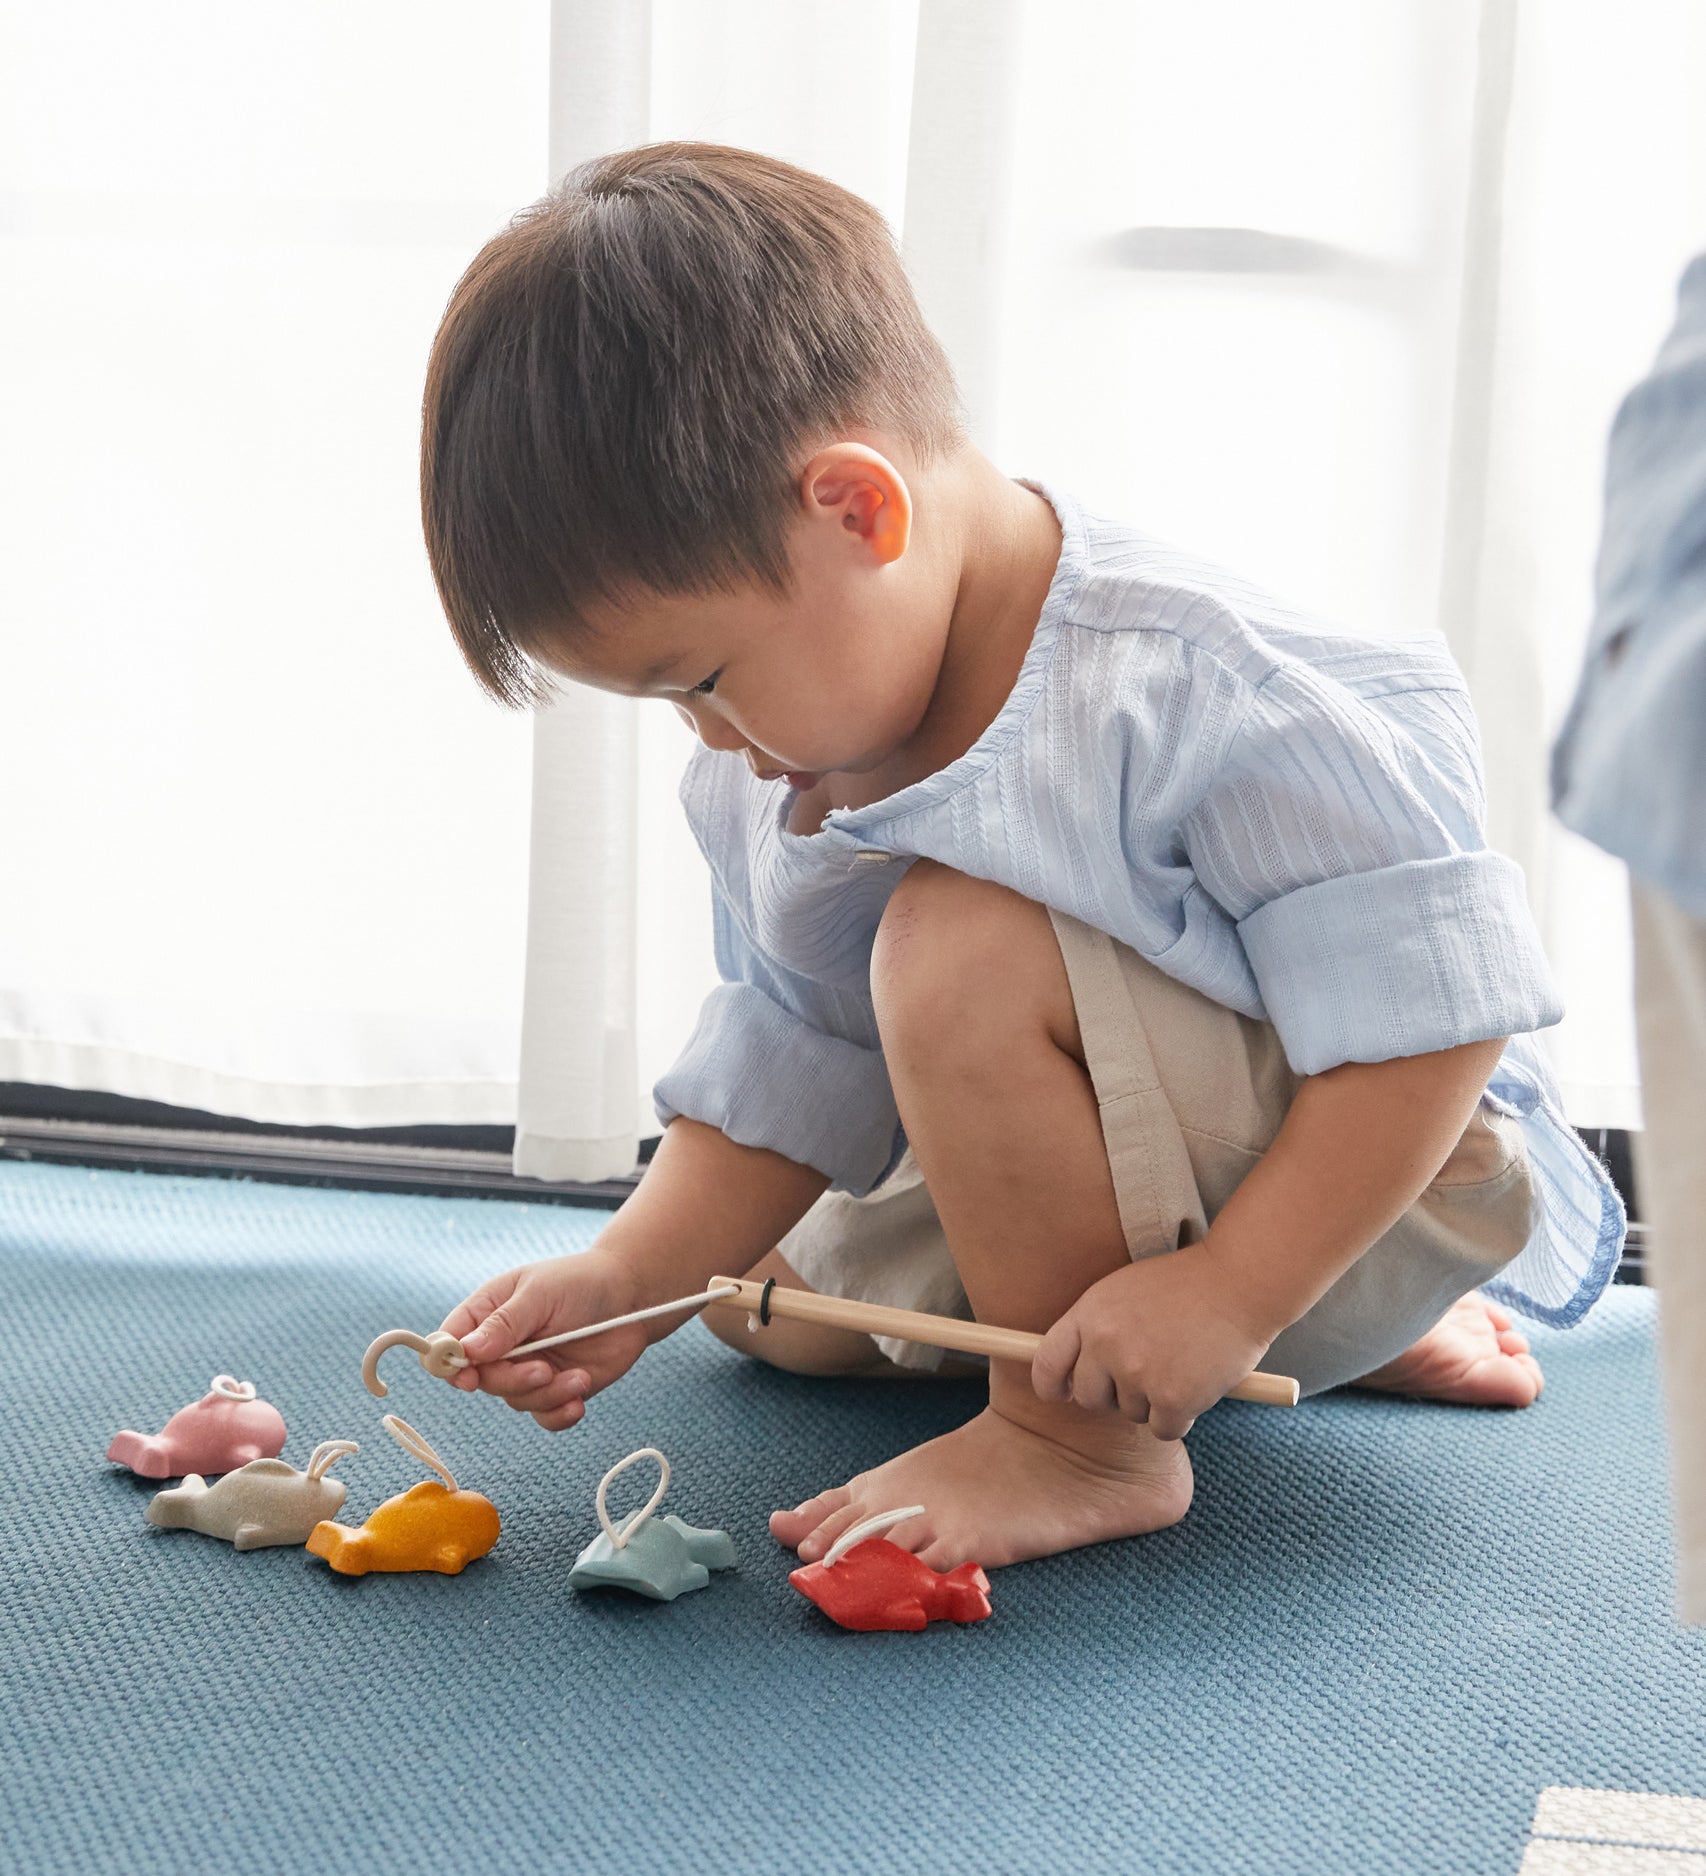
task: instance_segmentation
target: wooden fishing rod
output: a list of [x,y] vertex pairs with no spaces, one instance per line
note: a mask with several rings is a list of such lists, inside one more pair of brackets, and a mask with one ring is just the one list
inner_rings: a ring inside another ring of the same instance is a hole
[[[767,1283],[714,1276],[706,1288],[729,1292],[712,1300],[708,1307],[742,1311],[761,1326],[778,1317],[912,1341],[955,1351],[1031,1363],[1043,1339],[1040,1334],[842,1298]],[[1228,1391],[1226,1397],[1271,1406],[1295,1407],[1299,1398],[1299,1383],[1291,1377],[1256,1371]]]

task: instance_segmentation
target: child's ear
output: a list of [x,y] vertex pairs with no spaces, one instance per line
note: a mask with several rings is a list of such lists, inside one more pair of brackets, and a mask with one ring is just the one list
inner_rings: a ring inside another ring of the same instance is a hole
[[816,453],[801,471],[798,485],[805,511],[816,520],[831,522],[862,545],[876,564],[887,565],[899,560],[909,545],[912,516],[910,492],[902,474],[886,457],[865,445],[842,440]]

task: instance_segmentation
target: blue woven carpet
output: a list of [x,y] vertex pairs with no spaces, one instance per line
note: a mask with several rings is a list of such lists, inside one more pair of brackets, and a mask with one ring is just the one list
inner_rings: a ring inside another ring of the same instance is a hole
[[[147,1488],[102,1460],[119,1425],[152,1430],[222,1369],[253,1380],[286,1414],[297,1464],[321,1437],[359,1437],[364,1451],[343,1465],[352,1521],[419,1474],[382,1433],[356,1364],[379,1328],[429,1325],[483,1273],[584,1244],[603,1214],[0,1164],[0,1272],[7,1346],[0,1427],[0,1839],[8,1866],[36,1873],[550,1871],[1282,1872],[1478,1876],[1515,1871],[1538,1789],[1554,1783],[1706,1794],[1706,1640],[1672,1626],[1649,1299],[1617,1291],[1580,1330],[1536,1338],[1551,1384],[1535,1410],[1510,1416],[1333,1395],[1291,1414],[1227,1404],[1193,1434],[1199,1500],[1175,1531],[997,1573],[990,1622],[902,1637],[842,1634],[792,1591],[763,1514],[967,1416],[977,1398],[965,1385],[822,1384],[756,1369],[693,1326],[657,1350],[572,1433],[551,1437],[495,1402],[458,1396],[395,1355],[392,1401],[504,1515],[499,1547],[460,1577],[336,1578],[302,1551],[249,1552],[144,1525]],[[570,1591],[567,1564],[593,1531],[592,1492],[603,1468],[643,1443],[661,1444],[678,1468],[669,1508],[736,1536],[741,1570],[670,1606]]]

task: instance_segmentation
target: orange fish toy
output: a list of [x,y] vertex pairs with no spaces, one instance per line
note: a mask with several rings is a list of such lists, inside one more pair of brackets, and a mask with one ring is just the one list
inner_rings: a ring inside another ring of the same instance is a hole
[[822,1560],[795,1570],[788,1581],[842,1628],[863,1631],[920,1631],[935,1619],[963,1623],[983,1620],[991,1614],[988,1577],[979,1565],[968,1562],[946,1572],[937,1572],[912,1553],[874,1533],[923,1512],[924,1506],[913,1506],[868,1518],[845,1531]]
[[334,1570],[346,1575],[427,1571],[455,1574],[491,1550],[500,1535],[500,1521],[495,1506],[481,1494],[459,1489],[452,1474],[422,1435],[397,1416],[387,1414],[382,1425],[416,1458],[444,1481],[426,1480],[379,1505],[358,1530],[327,1520],[315,1525],[306,1542],[307,1551],[325,1559]]

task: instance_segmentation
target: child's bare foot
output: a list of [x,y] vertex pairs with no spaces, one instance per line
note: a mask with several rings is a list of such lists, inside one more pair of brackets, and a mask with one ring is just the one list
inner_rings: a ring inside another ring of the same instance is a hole
[[1092,1543],[1152,1532],[1179,1521],[1189,1506],[1194,1481],[1183,1442],[1157,1442],[1146,1428],[1119,1418],[1040,1403],[1024,1382],[1023,1390],[995,1387],[1005,1412],[992,1405],[970,1422],[769,1520],[772,1533],[807,1562],[821,1559],[839,1533],[865,1517],[911,1504],[924,1504],[927,1512],[898,1525],[887,1535],[936,1569],[946,1569],[969,1560],[993,1568]]
[[1526,1408],[1540,1395],[1544,1384],[1540,1367],[1529,1351],[1529,1344],[1506,1311],[1476,1291],[1461,1297],[1432,1330],[1391,1362],[1355,1382],[1355,1386],[1445,1402]]

